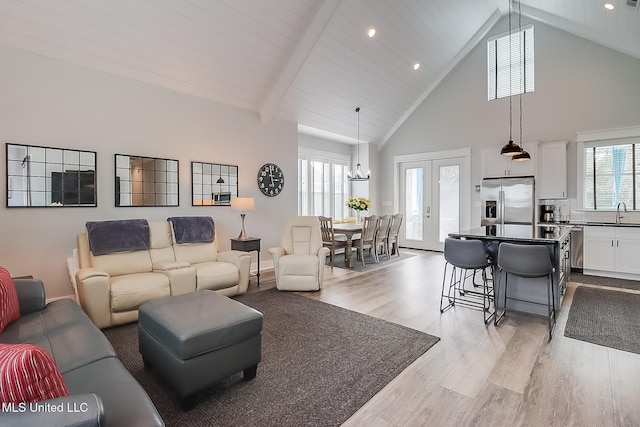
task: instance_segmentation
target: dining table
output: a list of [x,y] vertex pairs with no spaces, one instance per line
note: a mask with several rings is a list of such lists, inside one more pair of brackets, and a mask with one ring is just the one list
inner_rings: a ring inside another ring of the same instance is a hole
[[345,265],[347,268],[351,268],[351,261],[352,249],[353,237],[358,234],[361,234],[363,227],[363,223],[349,222],[347,223],[334,223],[333,225],[334,233],[344,234],[346,236],[345,261]]

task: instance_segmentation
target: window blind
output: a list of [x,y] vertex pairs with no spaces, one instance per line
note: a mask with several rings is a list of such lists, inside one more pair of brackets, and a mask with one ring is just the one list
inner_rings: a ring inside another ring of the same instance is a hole
[[535,79],[534,70],[534,28],[532,24],[528,24],[520,30],[512,31],[510,42],[509,32],[497,35],[489,38],[487,44],[488,84],[488,99],[492,100],[522,93],[533,92]]
[[596,210],[615,210],[619,202],[624,202],[628,209],[638,210],[637,202],[639,192],[638,183],[639,165],[638,161],[640,148],[636,143],[621,143],[605,145],[601,142],[585,144],[584,153],[584,188],[584,208]]

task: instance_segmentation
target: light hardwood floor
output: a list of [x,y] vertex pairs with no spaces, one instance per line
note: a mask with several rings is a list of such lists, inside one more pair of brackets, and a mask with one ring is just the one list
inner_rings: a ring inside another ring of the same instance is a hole
[[[439,307],[444,261],[441,253],[405,250],[417,256],[378,269],[362,273],[326,267],[324,288],[320,292],[302,293],[309,297],[416,329],[440,337],[440,341],[392,381],[349,419],[343,426],[640,426],[640,355],[608,348],[564,337],[564,328],[576,283],[569,283],[552,341],[548,343],[546,319],[510,312],[497,327],[483,324],[482,312],[470,308],[456,307],[440,314]],[[274,285],[273,272],[265,272],[260,290]],[[251,290],[256,291],[253,280]]]

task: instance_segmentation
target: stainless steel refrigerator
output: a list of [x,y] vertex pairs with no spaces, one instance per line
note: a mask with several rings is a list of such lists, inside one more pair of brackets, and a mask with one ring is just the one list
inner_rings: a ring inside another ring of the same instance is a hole
[[535,202],[534,177],[530,176],[526,177],[486,178],[482,180],[481,191],[481,207],[482,213],[481,226],[504,224],[524,224],[533,225],[535,216]]

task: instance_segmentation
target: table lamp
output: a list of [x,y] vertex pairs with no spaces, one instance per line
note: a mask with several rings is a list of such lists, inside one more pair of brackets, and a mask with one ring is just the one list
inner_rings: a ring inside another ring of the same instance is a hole
[[247,237],[245,231],[244,221],[245,219],[245,212],[254,211],[255,207],[255,198],[244,198],[236,197],[231,200],[231,205],[232,211],[241,212],[242,228],[238,239],[246,239]]

